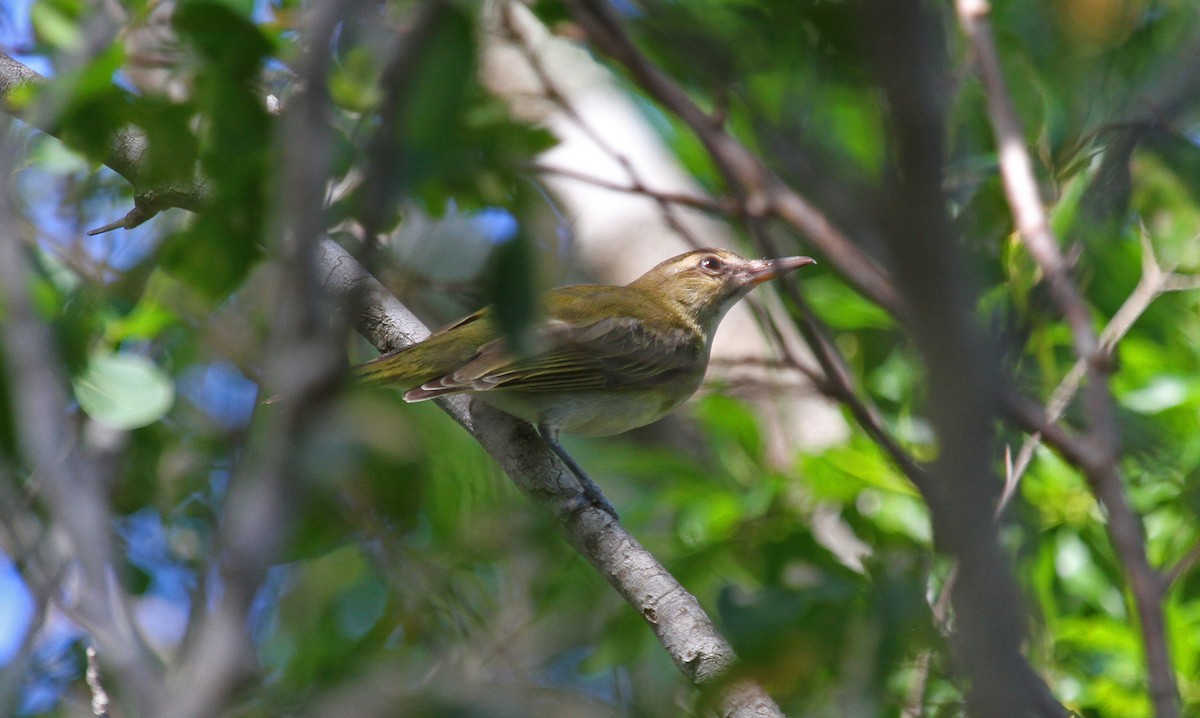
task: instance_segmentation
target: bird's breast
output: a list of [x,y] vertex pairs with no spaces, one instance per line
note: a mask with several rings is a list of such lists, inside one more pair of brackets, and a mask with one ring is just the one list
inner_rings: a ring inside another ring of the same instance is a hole
[[695,392],[703,378],[702,374],[694,377],[682,377],[677,381],[660,384],[652,387],[611,389],[585,392],[528,392],[516,390],[498,390],[479,393],[475,396],[504,411],[536,424],[549,424],[568,434],[597,437],[615,435],[646,425],[664,417]]

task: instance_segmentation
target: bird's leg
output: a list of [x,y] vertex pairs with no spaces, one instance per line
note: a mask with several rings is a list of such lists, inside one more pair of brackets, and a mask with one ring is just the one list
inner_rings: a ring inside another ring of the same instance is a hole
[[576,478],[584,496],[590,504],[606,512],[615,519],[619,518],[617,512],[602,492],[598,485],[588,477],[586,473],[561,445],[558,440],[558,431],[543,423],[537,425],[538,433],[549,448],[566,466]]

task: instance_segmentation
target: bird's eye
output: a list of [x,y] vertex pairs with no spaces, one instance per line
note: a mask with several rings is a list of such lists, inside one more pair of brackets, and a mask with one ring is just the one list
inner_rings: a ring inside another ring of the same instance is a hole
[[713,274],[716,274],[720,272],[723,266],[721,259],[715,256],[710,255],[705,257],[700,261],[699,266],[703,271]]

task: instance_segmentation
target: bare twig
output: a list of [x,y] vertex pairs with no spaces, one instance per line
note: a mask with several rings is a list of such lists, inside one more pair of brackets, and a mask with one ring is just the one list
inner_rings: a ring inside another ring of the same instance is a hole
[[[55,359],[48,328],[37,319],[29,292],[29,264],[21,234],[23,225],[10,203],[11,191],[0,192],[0,225],[9,228],[9,235],[0,240],[0,290],[7,320],[0,325],[18,438],[26,466],[43,482],[46,503],[55,524],[63,531],[84,584],[75,606],[66,606],[104,651],[107,659],[119,670],[131,699],[146,715],[152,712],[154,689],[160,678],[155,660],[132,620],[127,596],[119,587],[114,568],[114,551],[104,486],[69,419],[65,376]],[[0,147],[0,180],[7,184],[16,163],[12,142],[1,142]],[[0,137],[9,137],[6,127],[0,127]]]
[[1196,544],[1179,560],[1168,570],[1163,575],[1163,581],[1164,591],[1177,581],[1182,576],[1189,571],[1200,562],[1200,544]]
[[998,148],[1001,173],[1006,193],[1020,237],[1045,275],[1053,295],[1071,327],[1078,356],[1090,362],[1097,349],[1097,342],[1088,307],[1069,275],[1066,261],[1059,250],[1040,196],[1030,157],[1025,145],[1024,136],[1005,84],[988,17],[990,10],[987,0],[957,0],[956,5],[961,26],[971,45],[985,89],[989,111]]
[[1032,166],[1017,116],[1007,91],[989,20],[990,7],[987,0],[956,0],[959,21],[972,47],[985,91],[1000,157],[1000,166],[1006,193],[1020,237],[1047,279],[1051,293],[1069,325],[1077,354],[1087,374],[1087,402],[1091,428],[1088,452],[1097,454],[1085,470],[1091,487],[1109,514],[1109,533],[1125,571],[1139,615],[1152,699],[1158,718],[1174,718],[1179,715],[1178,690],[1168,648],[1162,602],[1161,581],[1148,562],[1141,520],[1128,503],[1117,465],[1119,434],[1115,405],[1107,380],[1109,362],[1100,349],[1087,304],[1070,276],[1042,204]]
[[[861,428],[888,456],[922,494],[929,494],[935,491],[927,471],[900,442],[887,427],[881,413],[870,398],[860,393],[843,355],[829,336],[828,330],[800,293],[793,277],[783,277],[782,290],[799,313],[797,325],[822,369],[823,377],[817,384],[827,395],[845,405]],[[789,353],[781,336],[776,344],[793,365],[799,366],[799,361]]]
[[86,656],[86,663],[85,680],[92,694],[91,703],[92,714],[97,718],[108,718],[109,697],[104,688],[98,663],[96,651],[93,646],[88,645],[85,652]]
[[500,6],[503,29],[508,39],[512,41],[536,76],[547,99],[554,103],[563,113],[593,144],[617,163],[629,178],[634,192],[654,200],[666,225],[693,247],[705,246],[679,218],[674,205],[682,203],[672,201],[661,194],[649,190],[638,171],[628,157],[615,147],[582,116],[559,88],[546,68],[541,55],[533,45],[530,37],[521,30],[519,23],[514,15],[514,3],[509,0]]
[[621,25],[621,21],[611,6],[598,0],[569,0],[567,5],[593,45],[623,65],[639,85],[666,108],[676,114],[700,139],[733,189],[743,195],[746,213],[753,215],[773,214],[806,236],[837,270],[867,297],[897,316],[907,316],[907,309],[884,270],[852,242],[820,211],[768,170],[756,156],[732,137],[692,100],[688,94],[639,51]]
[[311,440],[312,427],[320,418],[343,370],[342,336],[327,319],[333,308],[317,271],[318,243],[325,225],[323,203],[329,163],[326,80],[333,34],[346,9],[346,1],[314,5],[303,21],[302,34],[307,44],[298,69],[306,90],[294,98],[281,118],[281,166],[271,243],[279,269],[278,300],[261,360],[268,395],[284,395],[288,400],[261,413],[256,431],[234,471],[222,515],[219,556],[223,587],[214,609],[201,615],[201,624],[173,667],[166,693],[171,716],[199,718],[222,713],[237,682],[256,671],[246,626],[252,605],[269,568],[280,560],[303,486],[298,480],[303,446]]
[[[1141,235],[1142,249],[1142,275],[1134,289],[1099,335],[1098,351],[1107,356],[1112,354],[1121,340],[1156,299],[1166,293],[1200,288],[1200,276],[1178,274],[1162,267],[1156,256],[1149,236],[1144,227]],[[1054,422],[1060,421],[1075,396],[1086,374],[1086,361],[1078,359],[1051,394],[1046,406],[1047,416]],[[1014,486],[1018,483],[1031,462],[1033,454],[1041,440],[1040,433],[1034,432],[1023,443],[1013,464],[1011,475]]]
[[665,204],[679,205],[727,216],[736,216],[740,210],[740,206],[731,202],[724,202],[700,196],[676,192],[668,192],[651,189],[638,182],[623,184],[568,168],[554,166],[536,162],[531,168],[539,174],[558,176],[571,179],[601,188],[623,193],[644,196]]

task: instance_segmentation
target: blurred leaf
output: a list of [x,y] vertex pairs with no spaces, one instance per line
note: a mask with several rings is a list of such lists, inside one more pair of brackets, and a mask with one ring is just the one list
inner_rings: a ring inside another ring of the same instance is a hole
[[[223,297],[237,287],[260,256],[265,222],[267,168],[271,120],[253,83],[271,46],[264,34],[245,16],[220,3],[195,0],[182,5],[173,17],[176,30],[196,47],[204,61],[196,80],[196,104],[206,120],[198,146],[201,165],[208,182],[209,197],[191,226],[167,239],[162,246],[160,258],[164,268],[216,300]],[[185,152],[194,145],[185,142]]]
[[357,112],[368,112],[381,101],[381,91],[378,86],[379,72],[377,61],[368,47],[353,47],[342,56],[341,61],[333,68],[330,78],[330,98],[339,106]]
[[1119,397],[1121,404],[1137,412],[1151,414],[1159,412],[1182,405],[1190,397],[1196,396],[1196,392],[1189,382],[1185,382],[1182,378],[1167,376],[1159,376],[1149,385],[1138,390],[1125,393]]
[[709,430],[716,434],[716,439],[735,444],[745,456],[750,457],[754,460],[760,459],[763,451],[763,440],[758,427],[758,420],[749,406],[728,396],[713,394],[695,403],[693,411]]
[[110,354],[102,353],[92,357],[85,372],[74,381],[75,394],[83,410],[93,419],[117,429],[130,430],[145,426],[161,419],[173,405],[175,396],[173,383],[152,361],[139,355],[123,353]]
[[510,350],[519,355],[530,350],[529,329],[540,309],[537,305],[536,257],[531,246],[532,242],[524,233],[519,233],[514,237],[499,244],[492,253],[488,275],[488,299],[493,308],[493,316],[506,337]]
[[195,108],[187,103],[177,103],[153,96],[145,96],[135,99],[130,110],[130,115],[146,134],[148,148],[142,158],[140,179],[145,186],[150,188],[171,183],[185,183],[193,179],[196,173],[199,156],[199,144],[191,125],[195,120]]
[[30,17],[34,30],[41,39],[58,48],[67,49],[75,49],[80,45],[82,32],[78,25],[81,3],[60,0],[54,1],[41,0],[30,5]]
[[880,329],[891,329],[895,324],[885,311],[850,289],[839,279],[828,273],[824,273],[804,278],[805,295],[819,316],[832,327],[845,330]]
[[54,78],[40,90],[41,94],[52,98],[50,102],[61,105],[57,118],[60,136],[65,143],[95,163],[109,157],[115,134],[130,121],[131,113],[128,99],[125,93],[112,83],[112,79],[123,63],[124,57],[120,45],[111,45],[81,66]]

